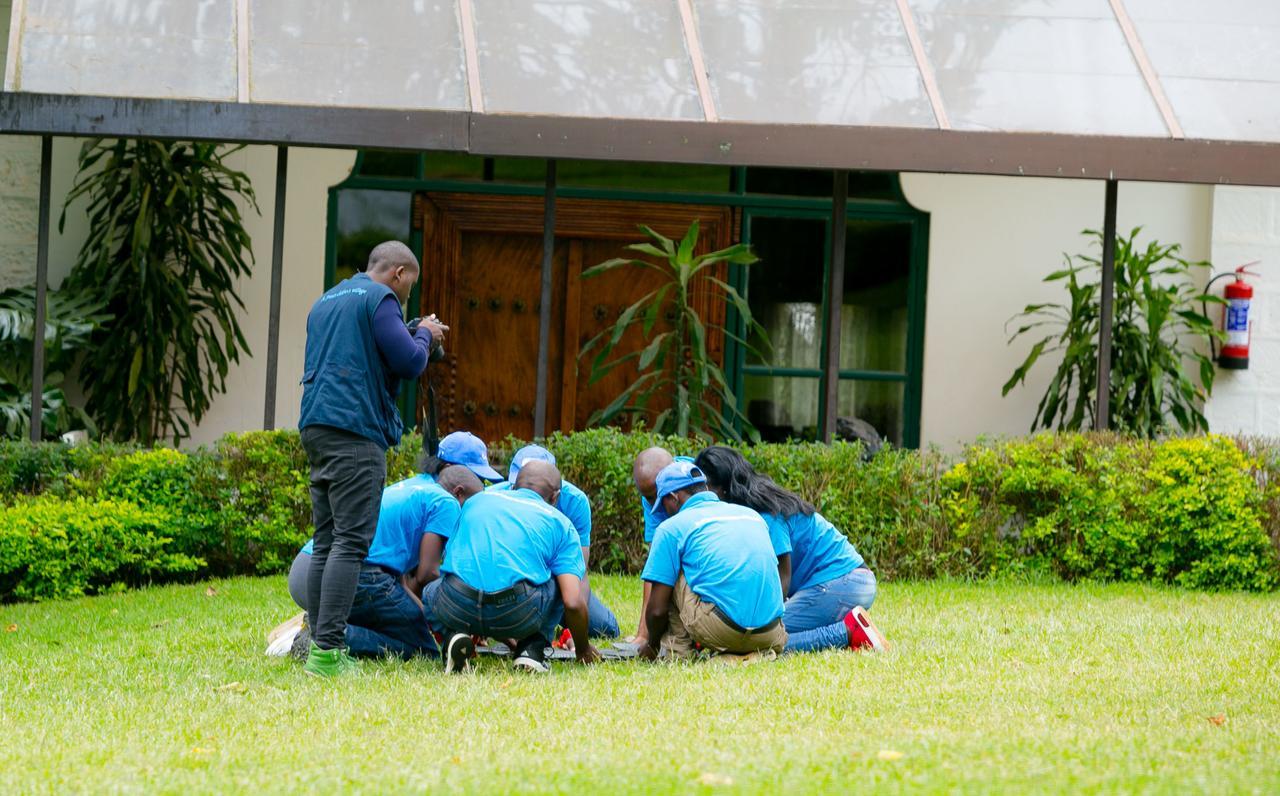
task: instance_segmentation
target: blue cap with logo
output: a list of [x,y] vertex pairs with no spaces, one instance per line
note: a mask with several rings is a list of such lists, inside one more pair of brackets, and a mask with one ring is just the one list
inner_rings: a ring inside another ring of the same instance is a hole
[[519,449],[512,458],[509,468],[508,481],[514,483],[520,469],[527,461],[546,461],[553,465],[556,463],[555,455],[543,447],[535,444],[531,444]]
[[656,496],[650,511],[651,516],[659,523],[666,520],[669,516],[663,507],[663,498],[667,495],[696,484],[705,484],[707,480],[702,471],[691,461],[677,460],[662,469],[658,474],[656,480]]
[[486,446],[483,440],[468,431],[459,431],[448,434],[440,441],[436,456],[447,463],[465,466],[480,478],[491,481],[502,481],[502,476],[489,465]]

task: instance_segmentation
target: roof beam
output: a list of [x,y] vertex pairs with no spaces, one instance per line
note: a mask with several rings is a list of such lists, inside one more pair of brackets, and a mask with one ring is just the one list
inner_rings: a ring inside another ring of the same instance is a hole
[[924,49],[915,18],[907,0],[897,0],[897,7],[915,60],[938,126],[941,130],[950,130],[951,126],[937,82],[935,73]]
[[691,0],[677,0],[686,46],[689,56],[705,120],[709,122],[716,122],[719,118],[709,84],[708,72],[696,26]]
[[1125,39],[1145,82],[1172,137],[1176,139],[1185,139],[1184,133],[1156,72],[1148,56],[1122,0],[1110,0],[1110,4]]
[[462,111],[404,111],[241,103],[112,98],[0,92],[0,133],[205,140],[259,144],[468,152],[479,155],[919,172],[931,172],[1273,186],[1280,186],[1280,143],[1271,143],[903,128],[608,119],[466,113]]

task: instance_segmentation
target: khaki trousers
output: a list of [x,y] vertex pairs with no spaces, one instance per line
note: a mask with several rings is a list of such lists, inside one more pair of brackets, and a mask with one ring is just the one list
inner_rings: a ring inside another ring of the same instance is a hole
[[674,587],[669,614],[669,628],[662,641],[662,645],[673,658],[689,658],[695,653],[695,641],[705,649],[717,652],[745,654],[767,650],[782,653],[786,645],[788,635],[780,621],[768,630],[746,633],[729,625],[715,612],[713,604],[703,601],[689,586],[682,574]]

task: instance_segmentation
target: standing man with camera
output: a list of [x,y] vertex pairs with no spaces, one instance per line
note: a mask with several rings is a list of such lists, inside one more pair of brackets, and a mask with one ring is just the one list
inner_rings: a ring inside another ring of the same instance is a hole
[[330,289],[314,304],[308,316],[300,421],[301,438],[310,466],[310,490],[315,530],[313,555],[307,581],[307,611],[313,638],[304,670],[311,675],[327,677],[353,672],[357,665],[344,646],[345,629],[361,569],[377,525],[386,469],[385,450],[399,442],[403,429],[396,401],[401,379],[417,379],[425,369],[432,349],[439,346],[448,330],[433,315],[421,320],[411,333],[401,311],[421,270],[412,250],[398,241],[387,241],[373,248],[366,269]]

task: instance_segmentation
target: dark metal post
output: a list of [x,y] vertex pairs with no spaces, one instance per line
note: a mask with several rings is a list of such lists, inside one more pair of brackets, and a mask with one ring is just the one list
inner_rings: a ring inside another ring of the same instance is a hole
[[1116,223],[1118,181],[1111,179],[1106,182],[1103,234],[1101,297],[1096,396],[1095,429],[1101,431],[1109,428],[1110,401],[1110,374],[1113,321]]
[[264,417],[264,430],[275,429],[275,417],[277,390],[279,335],[282,284],[282,263],[284,239],[288,157],[288,146],[277,146],[277,163],[273,237],[271,283],[266,360],[266,375]]
[[534,423],[534,437],[540,438],[546,435],[546,425],[552,293],[552,264],[554,247],[556,172],[556,160],[548,160],[546,167],[543,238],[537,371]]
[[833,191],[830,236],[830,255],[828,273],[826,325],[826,358],[823,375],[824,396],[823,413],[820,432],[823,442],[828,444],[832,441],[836,428],[838,415],[841,326],[844,286],[844,271],[847,228],[846,211],[848,184],[848,171],[838,170],[833,173]]
[[40,442],[43,434],[43,395],[45,364],[45,339],[51,185],[52,136],[44,135],[41,140],[40,180],[38,214],[38,241],[36,267],[36,288],[33,333],[32,391],[30,423],[30,438],[32,442]]

